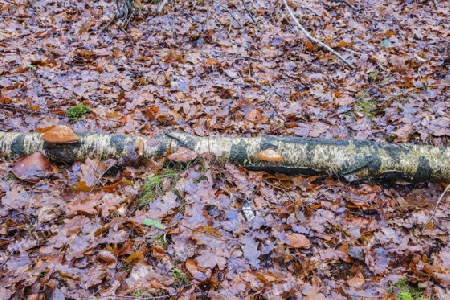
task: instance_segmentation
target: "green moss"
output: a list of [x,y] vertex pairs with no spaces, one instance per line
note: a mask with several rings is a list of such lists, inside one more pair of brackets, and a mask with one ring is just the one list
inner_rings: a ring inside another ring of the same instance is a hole
[[355,111],[359,112],[366,116],[371,118],[375,116],[376,108],[377,110],[376,101],[372,100],[367,100],[369,101],[365,101],[357,102],[354,107]]
[[142,193],[140,197],[139,196],[138,207],[139,209],[144,207],[148,205],[152,202],[159,196],[161,195],[163,186],[163,180],[167,178],[171,180],[171,183],[173,186],[177,173],[178,172],[169,168],[164,168],[156,174],[150,176],[145,180]]
[[371,98],[367,91],[365,90],[361,90],[355,97],[358,101],[354,104],[353,109],[356,114],[360,116],[364,116],[372,118],[374,117],[376,112],[377,112],[377,101]]
[[387,290],[390,294],[394,294],[396,295],[396,299],[401,300],[424,300],[429,299],[423,296],[424,290],[424,289],[418,287],[413,284],[410,283],[404,279],[398,281],[395,285],[396,286],[389,286]]
[[395,134],[391,134],[392,135],[388,135],[386,138],[386,140],[389,144],[390,143],[394,142],[397,137]]
[[89,107],[86,106],[81,104],[70,108],[66,111],[66,116],[71,119],[75,121],[79,121],[83,115],[91,113]]
[[184,272],[180,269],[178,267],[174,267],[170,272],[172,276],[174,282],[173,283],[173,287],[178,288],[176,287],[185,286],[189,284],[189,280],[185,272]]
[[17,178],[11,173],[7,173],[3,178],[4,181],[9,181],[14,180]]

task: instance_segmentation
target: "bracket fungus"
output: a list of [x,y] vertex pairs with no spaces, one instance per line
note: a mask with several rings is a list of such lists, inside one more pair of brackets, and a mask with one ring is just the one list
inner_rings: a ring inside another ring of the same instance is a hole
[[40,138],[49,143],[57,144],[74,143],[79,141],[80,139],[73,131],[72,129],[66,126],[62,125],[59,125],[55,127],[44,133]]
[[257,157],[262,160],[270,162],[279,162],[283,161],[283,159],[281,155],[279,153],[272,149],[267,149],[257,153]]

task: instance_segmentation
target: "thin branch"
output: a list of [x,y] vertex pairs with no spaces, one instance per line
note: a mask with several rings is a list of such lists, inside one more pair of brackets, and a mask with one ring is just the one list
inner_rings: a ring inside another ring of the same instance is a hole
[[178,295],[176,294],[167,294],[169,295],[153,296],[147,296],[143,297],[135,296],[117,295],[106,295],[100,296],[97,300],[106,298],[115,299],[131,299],[135,300],[148,299],[164,299],[172,297]]
[[19,106],[8,104],[0,104],[0,108],[10,110],[12,110],[16,112],[19,111],[21,111],[25,113],[32,114],[45,115],[49,115],[54,116],[61,119],[66,117],[55,114],[49,112],[32,110],[21,106]]
[[248,9],[246,4],[245,1],[246,0],[241,0],[241,1],[243,5],[245,10],[252,20],[255,25],[257,25],[257,23],[252,14]]
[[436,10],[439,9],[438,1],[437,0],[433,0],[433,4],[434,4]]
[[302,32],[304,34],[308,37],[308,39],[320,46],[324,48],[334,55],[340,59],[347,65],[352,69],[356,68],[338,53],[330,47],[314,37],[301,25],[291,9],[288,5],[286,1],[287,0],[283,0],[285,6],[287,10],[297,26]]
[[163,0],[159,8],[158,9],[158,13],[159,13],[161,14],[165,6],[168,2],[168,0]]
[[433,219],[441,202],[444,197],[444,196],[450,188],[450,183],[445,189],[439,198],[436,204],[430,217],[423,227],[422,228],[422,234],[427,226]]
[[238,20],[229,9],[215,0],[212,1],[217,4],[219,6],[226,10],[230,15],[236,22],[241,28],[242,26]]

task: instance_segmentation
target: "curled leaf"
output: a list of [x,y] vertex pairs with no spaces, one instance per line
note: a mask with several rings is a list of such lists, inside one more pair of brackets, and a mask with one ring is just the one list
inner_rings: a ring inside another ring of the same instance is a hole
[[365,282],[365,281],[364,277],[361,272],[359,272],[353,277],[348,279],[347,282],[347,283],[350,287],[357,288],[361,287]]

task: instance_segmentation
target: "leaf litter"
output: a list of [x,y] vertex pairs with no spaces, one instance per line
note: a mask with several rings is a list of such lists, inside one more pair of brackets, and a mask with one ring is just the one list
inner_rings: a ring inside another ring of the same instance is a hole
[[[448,76],[448,2],[397,2],[311,1],[303,6],[288,2],[305,28],[357,66],[354,72],[299,33],[281,2],[251,1],[216,1],[208,2],[170,1],[159,15],[156,1],[137,1],[138,14],[124,31],[114,24],[102,29],[116,13],[111,1],[73,2],[41,0],[32,2],[11,0],[0,4],[0,70],[0,131],[43,132],[56,125],[70,125],[76,132],[133,133],[149,136],[146,144],[155,144],[153,136],[176,129],[203,136],[218,135],[253,136],[267,134],[307,137],[352,138],[449,146],[450,126]],[[71,166],[55,165],[52,171],[27,181],[14,177],[12,162],[0,162],[0,295],[6,299],[32,299],[44,296],[48,299],[114,298],[113,296],[157,297],[242,298],[249,296],[267,298],[343,299],[390,298],[389,287],[401,279],[424,289],[424,297],[449,298],[450,273],[448,201],[443,200],[427,230],[420,232],[445,186],[441,184],[400,185],[386,182],[349,184],[332,177],[305,177],[249,171],[233,165],[218,165],[211,157],[196,158],[189,152],[172,153],[173,162],[162,161],[131,163],[134,159],[106,163],[93,158]],[[173,179],[163,181],[151,202],[139,207],[146,177],[160,173],[163,166],[177,169]],[[92,112],[72,120],[65,115],[67,110],[82,104]]]

